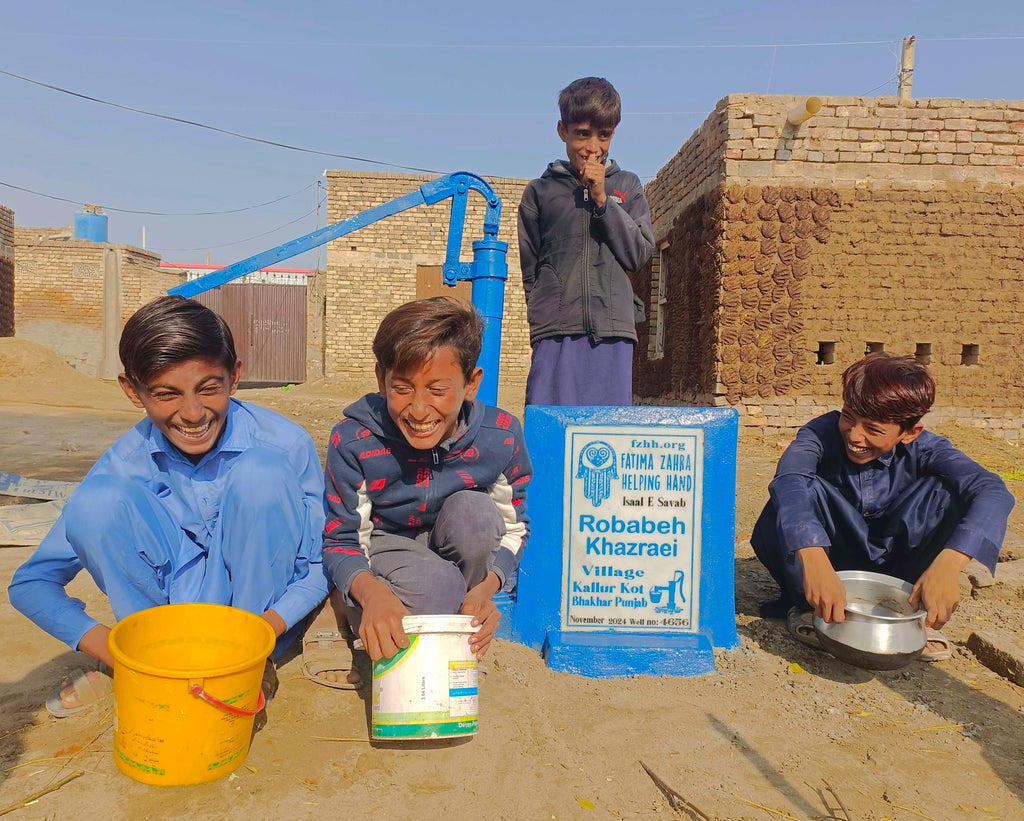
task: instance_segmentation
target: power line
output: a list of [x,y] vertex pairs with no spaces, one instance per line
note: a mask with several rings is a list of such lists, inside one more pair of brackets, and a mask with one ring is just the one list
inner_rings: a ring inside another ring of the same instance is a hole
[[[326,46],[339,48],[398,49],[437,49],[437,41],[399,42],[342,42],[327,40],[244,40],[236,39],[141,37],[134,35],[84,35],[76,33],[32,32],[7,32],[11,36],[68,39],[171,43],[193,43],[203,45],[221,45]],[[889,39],[784,43],[666,43],[602,44],[602,50],[698,50],[837,47],[887,44],[894,41]],[[484,43],[457,42],[445,43],[445,51],[470,50],[562,51],[567,50],[591,50],[593,46],[577,42],[549,43],[497,43],[490,41]],[[917,38],[919,42],[1024,41],[1024,35],[978,36]]]
[[232,242],[194,248],[151,248],[147,250],[158,251],[162,253],[169,252],[189,252],[202,251],[233,246],[241,244],[268,236],[300,221],[314,214],[326,202],[326,198],[321,201],[311,210],[290,221],[260,234]]
[[[142,215],[165,216],[207,216],[237,213],[252,210],[271,205],[302,193],[316,185],[318,181],[314,181],[295,192],[281,196],[269,201],[239,208],[216,211],[196,212],[165,212],[119,208],[98,203],[105,211]],[[6,182],[0,181],[0,185],[9,188],[53,200],[75,204],[82,204],[85,200],[74,199],[48,194]]]
[[394,168],[425,173],[444,173],[429,169],[409,166],[345,154],[315,150],[253,136],[182,118],[158,113],[135,107],[112,102],[80,93],[1,69],[0,74],[78,98],[123,110],[201,128],[250,141],[299,152],[331,157]]

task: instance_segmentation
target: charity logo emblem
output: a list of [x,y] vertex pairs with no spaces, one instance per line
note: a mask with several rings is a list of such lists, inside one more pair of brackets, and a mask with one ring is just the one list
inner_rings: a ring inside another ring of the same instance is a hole
[[617,478],[616,455],[611,446],[602,441],[593,441],[585,446],[580,453],[577,474],[577,478],[583,479],[584,496],[592,501],[595,506],[600,506],[602,502],[610,496],[611,490],[611,480]]

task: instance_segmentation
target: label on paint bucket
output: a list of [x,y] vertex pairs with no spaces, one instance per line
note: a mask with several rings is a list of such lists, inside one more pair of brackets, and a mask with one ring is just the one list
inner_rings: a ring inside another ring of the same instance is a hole
[[409,637],[409,645],[394,656],[373,663],[372,736],[379,739],[416,739],[453,737],[475,734],[478,724],[478,664],[470,650],[468,638],[476,629],[470,626],[471,616],[419,616],[404,618],[403,625]]

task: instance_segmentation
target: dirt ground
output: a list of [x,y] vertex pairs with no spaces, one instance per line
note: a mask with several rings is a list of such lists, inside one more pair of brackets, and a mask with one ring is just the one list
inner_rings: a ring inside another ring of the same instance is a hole
[[[759,619],[756,607],[774,588],[746,542],[784,442],[742,437],[737,487],[736,610],[740,647],[716,653],[717,673],[694,678],[591,679],[550,671],[535,650],[497,640],[483,667],[480,731],[473,739],[408,746],[370,744],[366,695],[321,687],[302,678],[299,658],[290,656],[280,667],[281,687],[243,765],[233,775],[204,786],[155,788],[136,783],[117,772],[112,755],[112,710],[109,701],[63,721],[50,718],[43,705],[46,694],[82,658],[34,627],[1,598],[3,663],[0,667],[0,813],[15,819],[154,819],[453,818],[537,819],[669,817],[748,820],[837,818],[846,821],[1024,819],[1024,691],[980,665],[964,645],[973,629],[999,628],[1022,637],[1023,598],[1010,586],[997,586],[975,600],[965,576],[963,603],[945,632],[957,645],[952,660],[878,673],[859,670],[793,641],[780,623]],[[79,480],[101,452],[139,417],[114,384],[86,378],[34,345],[0,338],[0,470],[43,479]],[[321,447],[342,406],[355,396],[349,386],[320,382],[295,388],[241,391],[241,397],[275,408],[303,424]],[[1024,489],[1021,451],[970,429],[940,429],[984,465],[1004,475],[1016,496]],[[84,573],[70,587],[96,617],[110,620],[109,608]],[[1024,557],[1024,510],[1015,509],[1003,558]],[[0,548],[0,581],[4,587],[33,548]],[[675,810],[640,762],[695,807]],[[504,406],[521,413],[522,397],[505,396]],[[77,776],[25,807],[27,798]]]

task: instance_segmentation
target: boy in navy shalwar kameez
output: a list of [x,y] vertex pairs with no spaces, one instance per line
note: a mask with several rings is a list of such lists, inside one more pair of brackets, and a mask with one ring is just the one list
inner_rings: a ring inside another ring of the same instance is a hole
[[850,366],[843,374],[843,410],[818,417],[802,427],[781,458],[769,490],[771,498],[755,525],[751,540],[755,552],[782,589],[782,599],[762,605],[763,616],[788,615],[790,629],[799,639],[814,635],[809,623],[811,609],[827,622],[843,622],[846,595],[837,570],[867,570],[895,576],[914,584],[910,603],[926,609],[929,641],[922,658],[934,660],[950,657],[949,642],[937,631],[947,622],[960,601],[958,575],[972,557],[994,571],[1014,500],[1001,479],[956,449],[946,439],[925,431],[920,421],[934,402],[935,384],[926,367],[913,358],[875,352]]

